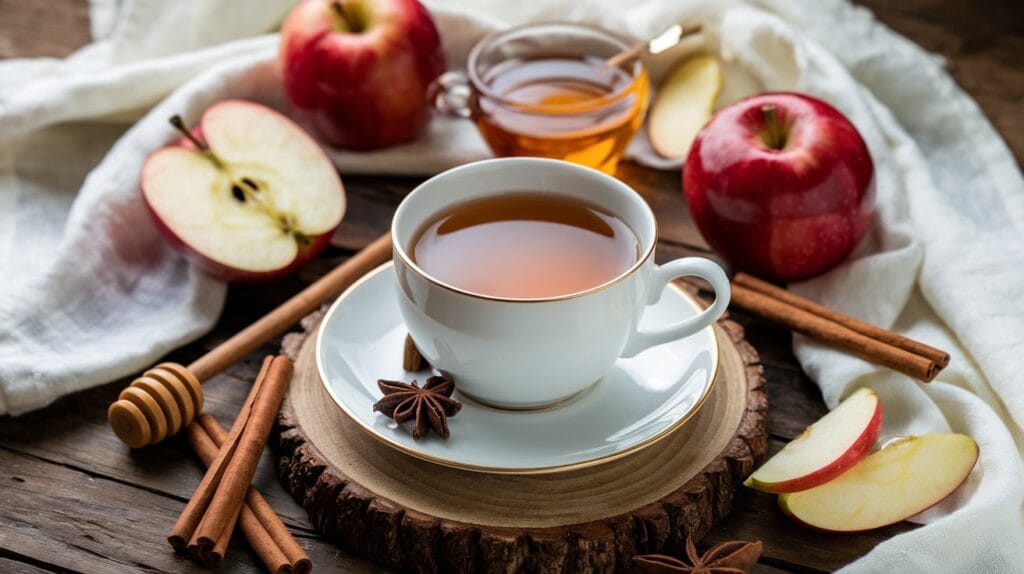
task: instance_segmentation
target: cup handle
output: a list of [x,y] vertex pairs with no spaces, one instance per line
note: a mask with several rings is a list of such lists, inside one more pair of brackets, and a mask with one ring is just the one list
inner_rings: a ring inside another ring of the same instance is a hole
[[465,75],[460,72],[446,72],[437,77],[428,88],[427,96],[428,100],[433,106],[436,111],[448,117],[467,118],[471,116],[469,101],[472,94],[472,90]]
[[656,268],[649,283],[646,299],[646,305],[652,305],[659,300],[666,285],[674,279],[683,276],[692,276],[701,278],[710,283],[715,293],[715,299],[712,305],[696,316],[656,330],[637,329],[630,338],[621,356],[627,358],[634,356],[647,348],[689,336],[705,328],[713,323],[725,312],[730,299],[730,283],[724,271],[712,261],[704,258],[684,258],[675,260]]

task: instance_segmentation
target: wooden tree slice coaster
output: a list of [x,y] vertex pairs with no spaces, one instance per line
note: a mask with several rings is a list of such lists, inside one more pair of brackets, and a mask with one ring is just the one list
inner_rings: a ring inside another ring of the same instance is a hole
[[[730,512],[733,495],[741,480],[763,461],[767,447],[767,397],[757,352],[744,340],[742,327],[725,317],[715,325],[721,360],[715,387],[699,413],[672,435],[630,456],[594,467],[552,474],[528,476],[482,474],[444,467],[403,454],[371,437],[338,409],[320,382],[315,363],[315,332],[323,313],[319,311],[303,320],[304,332],[287,336],[283,351],[295,360],[295,375],[278,417],[280,476],[289,492],[305,507],[314,526],[326,536],[381,563],[405,570],[425,572],[594,572],[631,571],[633,555],[654,552],[681,555],[687,535],[700,540],[712,525]],[[396,349],[396,361],[402,360],[402,349]]]

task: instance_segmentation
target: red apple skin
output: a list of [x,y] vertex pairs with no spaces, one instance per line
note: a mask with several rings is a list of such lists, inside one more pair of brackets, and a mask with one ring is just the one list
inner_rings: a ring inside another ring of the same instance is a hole
[[344,31],[341,18],[328,0],[306,0],[291,13],[282,27],[280,65],[285,89],[295,117],[330,145],[350,149],[374,149],[412,140],[418,135],[429,117],[426,94],[431,82],[447,68],[439,34],[429,12],[416,0],[347,0],[342,3],[349,13],[364,7],[368,15],[367,30],[357,33]]
[[766,492],[777,493],[800,492],[827,483],[847,471],[869,454],[880,433],[883,423],[883,410],[879,400],[873,416],[863,433],[842,456],[826,466],[812,473],[786,481],[775,483],[756,482],[754,488]]
[[[143,200],[155,226],[168,242],[173,247],[192,264],[207,273],[228,282],[255,283],[270,281],[289,275],[317,256],[330,242],[340,223],[332,229],[322,234],[312,237],[308,245],[300,246],[295,259],[288,265],[279,269],[263,272],[253,272],[229,267],[207,257],[193,248],[180,238],[171,228],[166,225],[143,193]],[[197,149],[194,143],[187,138],[183,137],[175,143],[162,149],[178,146],[188,149]],[[201,124],[188,130],[196,139],[204,144],[206,143]],[[204,116],[218,106],[227,103],[234,105],[242,104],[256,106],[256,104],[234,100],[229,100],[216,104],[204,112]],[[158,150],[148,157],[153,157],[162,150]],[[315,146],[320,147],[310,138],[310,142]],[[302,133],[305,137],[309,138],[308,134]],[[268,109],[272,113],[278,113]]]
[[[854,126],[836,109],[817,98],[795,93],[768,93],[741,100],[719,111],[698,134],[682,170],[684,193],[694,220],[705,240],[735,268],[775,281],[795,281],[821,274],[846,258],[867,231],[873,212],[875,199],[874,165],[866,145]],[[774,105],[777,121],[785,132],[783,149],[774,149],[766,143],[767,123],[763,107]]]

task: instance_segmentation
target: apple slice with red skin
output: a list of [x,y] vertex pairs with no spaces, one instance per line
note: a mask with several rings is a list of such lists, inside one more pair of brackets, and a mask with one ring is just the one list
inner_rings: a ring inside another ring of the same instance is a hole
[[780,495],[779,504],[783,511],[798,523],[815,529],[832,532],[856,532],[877,528],[898,522],[921,512],[946,498],[964,482],[975,465],[979,454],[978,446],[974,440],[962,434],[944,433],[906,437],[890,442],[881,450],[871,454],[843,475],[828,483],[805,491]]
[[868,455],[880,432],[883,421],[882,407],[878,396],[870,389],[862,388],[850,395],[832,411],[810,426],[758,469],[743,483],[747,486],[767,492],[781,493],[802,491],[824,484],[844,473]]
[[256,281],[276,278],[295,270],[325,247],[342,219],[346,205],[345,191],[335,168],[318,145],[302,129],[280,113],[258,104],[234,99],[216,104],[204,112],[199,126],[188,133],[178,119],[176,126],[186,134],[184,140],[150,154],[142,169],[141,184],[146,205],[160,231],[199,268],[226,280]]

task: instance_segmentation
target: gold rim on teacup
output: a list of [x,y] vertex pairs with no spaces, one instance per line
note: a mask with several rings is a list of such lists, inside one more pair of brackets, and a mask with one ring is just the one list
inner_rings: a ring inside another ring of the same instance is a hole
[[[653,226],[651,240],[633,265],[611,280],[585,290],[558,296],[535,298],[521,298],[494,296],[463,289],[435,278],[417,265],[408,254],[404,245],[400,244],[399,238],[400,234],[396,228],[400,213],[405,203],[399,206],[392,220],[391,235],[394,252],[405,265],[424,280],[443,289],[465,296],[482,300],[513,303],[542,303],[569,300],[600,292],[607,289],[628,278],[652,258],[658,241],[658,226],[656,217],[647,202],[634,190],[612,176],[590,167],[576,164],[571,164],[575,168],[587,170],[621,184],[631,193],[640,198],[640,203],[648,215]],[[477,169],[481,164],[512,161],[521,159],[562,164],[567,162],[546,158],[497,158],[475,162],[450,169],[425,181],[412,190],[409,196],[432,183],[435,179],[442,176],[449,177],[455,173],[464,169]],[[640,240],[640,235],[633,230],[634,235]]]

